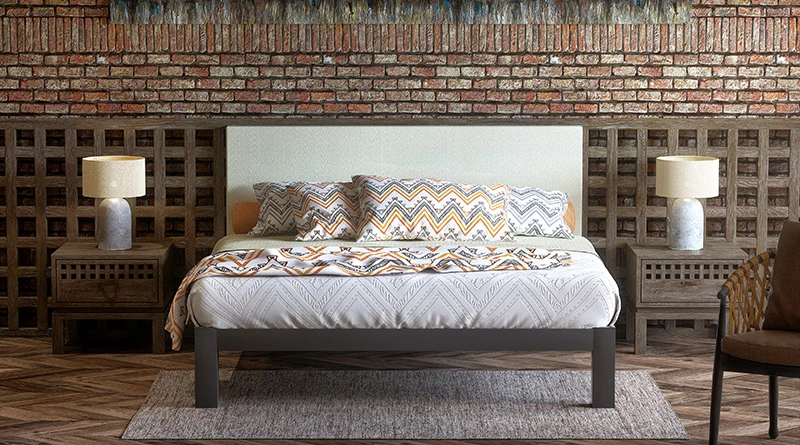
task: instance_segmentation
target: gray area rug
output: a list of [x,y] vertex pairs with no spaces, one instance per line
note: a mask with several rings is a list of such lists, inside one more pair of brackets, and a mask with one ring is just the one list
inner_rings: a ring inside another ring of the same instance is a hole
[[685,430],[648,371],[617,371],[616,409],[595,409],[590,407],[590,373],[586,371],[482,371],[458,370],[380,371],[225,371],[221,372],[220,407],[213,409],[193,409],[193,373],[189,371],[163,371],[156,379],[145,402],[126,429],[123,439],[689,439]]

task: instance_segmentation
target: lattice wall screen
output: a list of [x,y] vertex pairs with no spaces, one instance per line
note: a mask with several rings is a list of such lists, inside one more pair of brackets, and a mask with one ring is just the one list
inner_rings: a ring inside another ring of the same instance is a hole
[[50,254],[66,241],[91,241],[94,236],[95,200],[81,196],[81,158],[92,155],[136,155],[146,157],[147,196],[129,200],[133,210],[135,240],[170,240],[176,245],[179,271],[190,267],[201,257],[209,253],[217,239],[223,236],[225,228],[224,197],[224,129],[187,125],[166,128],[119,124],[114,121],[85,120],[83,126],[80,121],[35,123],[0,123],[0,298],[0,335],[26,335],[47,334],[49,327],[48,299],[51,294],[50,270]]
[[[50,253],[66,241],[92,240],[94,233],[94,201],[80,196],[80,157],[99,154],[129,154],[147,158],[147,195],[133,200],[136,240],[169,240],[176,244],[180,269],[185,270],[210,251],[225,229],[225,148],[223,120],[171,121],[146,121],[95,119],[77,120],[0,121],[0,335],[32,335],[49,333]],[[800,120],[675,119],[575,120],[574,124],[585,124],[585,163],[586,177],[584,227],[614,275],[624,282],[624,257],[620,250],[626,242],[664,242],[667,228],[665,199],[654,196],[655,157],[666,154],[707,154],[721,158],[720,197],[706,200],[708,242],[730,240],[753,253],[775,246],[783,220],[800,218]]]
[[720,196],[703,200],[706,211],[706,242],[732,241],[752,254],[775,247],[783,222],[788,218],[796,221],[800,216],[800,122],[793,120],[685,120],[663,121],[630,121],[617,125],[587,126],[584,133],[586,175],[584,223],[588,237],[594,242],[612,272],[624,283],[625,257],[621,250],[627,242],[648,243],[666,243],[668,199],[655,196],[655,158],[664,154],[704,155],[720,157]]

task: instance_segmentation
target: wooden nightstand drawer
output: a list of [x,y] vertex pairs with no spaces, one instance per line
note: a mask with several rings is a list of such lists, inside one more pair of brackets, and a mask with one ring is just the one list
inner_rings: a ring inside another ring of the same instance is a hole
[[639,294],[641,303],[701,303],[718,304],[717,293],[727,277],[741,264],[741,260],[704,260],[703,262],[685,261],[642,261],[642,286]]
[[724,281],[715,281],[709,282],[697,281],[693,282],[681,281],[673,282],[653,282],[644,284],[641,295],[641,301],[644,303],[698,303],[719,304],[716,295]]
[[155,303],[159,302],[159,288],[158,261],[128,261],[123,263],[116,261],[97,261],[91,264],[63,261],[57,261],[57,285],[59,289],[56,293],[58,303],[135,303],[140,304]]
[[120,262],[116,261],[97,261],[89,264],[76,262],[60,261],[56,262],[58,292],[55,293],[57,303],[91,303],[95,304],[110,303],[123,303],[146,304],[159,302],[159,284],[158,261],[154,260]]

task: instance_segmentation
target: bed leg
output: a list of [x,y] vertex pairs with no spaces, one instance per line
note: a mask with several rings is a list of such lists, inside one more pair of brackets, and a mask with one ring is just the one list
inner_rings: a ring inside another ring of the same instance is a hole
[[217,330],[213,328],[196,327],[195,332],[195,408],[216,408],[218,404],[219,378],[219,368],[217,338]]
[[595,408],[615,408],[615,346],[616,336],[614,327],[593,328],[592,371],[592,406]]

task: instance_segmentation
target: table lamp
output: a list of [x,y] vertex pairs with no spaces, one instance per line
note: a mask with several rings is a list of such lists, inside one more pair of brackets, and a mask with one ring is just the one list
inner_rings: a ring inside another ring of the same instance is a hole
[[83,195],[92,198],[104,198],[97,208],[96,215],[96,237],[99,250],[126,250],[131,248],[132,244],[131,211],[129,204],[124,198],[130,198],[142,196],[146,194],[145,160],[141,157],[129,156],[94,156],[82,158],[83,182]]
[[675,198],[670,212],[668,216],[669,226],[669,247],[674,250],[702,250],[704,241],[704,214],[702,204],[695,198],[707,198],[719,196],[719,159],[714,157],[694,156],[664,156],[656,158],[656,195],[669,198]]

